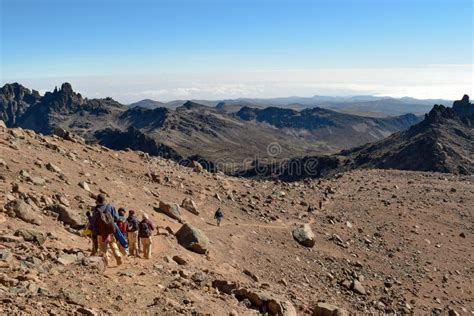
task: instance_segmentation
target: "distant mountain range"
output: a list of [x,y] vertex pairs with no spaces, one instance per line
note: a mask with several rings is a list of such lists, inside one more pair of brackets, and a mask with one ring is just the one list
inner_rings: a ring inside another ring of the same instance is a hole
[[[252,176],[277,177],[286,181],[298,180],[306,178],[327,176],[353,169],[368,168],[439,172],[469,175],[474,174],[474,105],[470,103],[469,98],[466,94],[461,100],[454,102],[452,108],[436,104],[420,123],[412,126],[407,130],[396,133],[380,141],[340,152],[334,155],[322,156],[306,156],[302,158],[295,158],[284,164],[279,164],[257,168],[253,166],[246,171],[243,175]],[[258,174],[257,170],[265,170],[265,174]]]
[[[418,99],[407,97],[399,98],[368,96],[335,97],[325,96],[314,96],[312,97],[297,97],[275,98],[243,98],[213,101],[207,100],[192,100],[193,102],[221,109],[229,113],[233,113],[238,112],[241,108],[246,107],[263,109],[269,107],[287,108],[299,111],[309,108],[318,107],[329,109],[340,112],[357,115],[377,117],[393,116],[411,113],[416,115],[425,114],[432,108],[433,104],[452,104],[452,101],[440,99]],[[128,105],[131,107],[138,107],[150,108],[163,107],[174,109],[184,104],[188,100],[177,100],[165,103],[147,99]]]
[[[52,133],[57,126],[84,137],[88,142],[97,142],[115,149],[131,148],[177,160],[182,160],[190,157],[199,158],[215,166],[240,166],[246,161],[272,159],[281,160],[299,156],[328,154],[383,139],[391,134],[406,129],[422,119],[410,113],[397,117],[377,118],[346,114],[322,108],[307,108],[300,111],[276,107],[262,108],[240,107],[237,112],[228,112],[221,103],[217,106],[188,101],[172,109],[150,100],[143,101],[141,106],[130,107],[119,103],[111,98],[97,99],[89,99],[74,91],[69,83],[64,83],[61,87],[42,96],[37,92],[15,83],[5,85],[0,92],[0,118],[6,122],[7,126],[28,128],[46,134]],[[270,145],[277,148],[270,151]]]

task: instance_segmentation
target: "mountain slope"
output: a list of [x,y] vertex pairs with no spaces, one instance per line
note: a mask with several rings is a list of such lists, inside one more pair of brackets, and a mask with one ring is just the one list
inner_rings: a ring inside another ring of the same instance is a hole
[[75,93],[69,83],[64,83],[59,90],[56,89],[52,92],[46,92],[40,101],[29,107],[27,111],[18,119],[15,125],[30,129],[46,134],[51,134],[56,127],[61,127],[79,134],[87,139],[91,140],[90,132],[94,130],[106,128],[109,124],[113,124],[114,117],[127,108],[110,98],[102,99],[91,99],[83,98],[80,93]]
[[302,132],[306,137],[316,141],[320,139],[330,139],[333,147],[348,148],[362,144],[379,140],[384,138],[395,132],[405,129],[414,124],[418,123],[421,120],[413,114],[409,114],[398,117],[386,118],[377,118],[367,117],[345,114],[321,108],[313,108],[300,111],[271,107],[273,108],[257,109],[245,107],[235,114],[243,120],[267,123],[279,129],[288,130],[294,133]]
[[[21,128],[7,129],[0,126],[0,315],[248,315],[263,314],[271,316],[321,315],[415,314],[455,315],[472,307],[472,271],[470,263],[473,259],[472,206],[474,202],[474,177],[445,174],[378,170],[355,170],[333,178],[291,183],[236,178],[217,173],[197,172],[168,160],[132,151],[114,151],[98,145],[87,145],[57,137],[44,136]],[[92,256],[90,239],[81,235],[79,229],[87,224],[86,213],[95,205],[94,198],[100,192],[106,194],[108,202],[119,208],[136,211],[139,217],[145,212],[158,227],[153,236],[152,259],[127,257],[119,267],[111,259],[111,266],[104,270],[102,258]],[[192,199],[200,215],[179,208],[182,220],[200,230],[209,240],[208,253],[204,255],[188,250],[179,243],[175,234],[183,225],[158,209],[161,203],[180,203],[185,199]],[[314,245],[311,249],[296,241],[292,231],[304,224],[312,230]],[[225,217],[219,228],[212,217],[218,207],[223,210]],[[283,305],[287,307],[285,314],[277,309]]]
[[28,108],[33,105],[37,103],[42,98],[36,90],[31,91],[17,83],[7,84],[2,87],[0,91],[0,120],[4,121],[7,126],[16,126],[18,118],[24,115]]
[[307,157],[291,160],[288,164],[273,169],[273,174],[279,174],[282,179],[293,180],[309,177],[320,177],[351,169],[370,168],[392,169],[439,172],[469,175],[474,174],[474,106],[469,101],[469,97],[465,96],[463,100],[455,102],[453,108],[448,108],[442,105],[435,105],[423,121],[409,128],[408,130],[396,133],[381,141],[342,151],[336,155],[323,157]]
[[134,103],[129,104],[130,109],[131,108],[138,107],[149,109],[152,109],[160,107],[163,107],[167,104],[165,103],[149,99],[145,99]]
[[[110,98],[100,99],[89,99],[74,91],[69,83],[64,83],[60,88],[41,96],[20,86],[5,86],[1,95],[3,116],[9,127],[21,127],[31,129],[44,134],[49,134],[59,127],[77,134],[92,143],[98,142],[116,149],[130,148],[175,159],[185,159],[190,156],[198,156],[222,170],[229,168],[234,169],[249,161],[271,159],[281,160],[299,156],[325,154],[379,140],[397,131],[405,129],[418,121],[414,115],[380,119],[338,113],[333,111],[317,108],[299,111],[275,108],[257,109],[243,108],[235,114],[231,114],[219,107],[188,101],[174,109],[160,107],[148,109],[140,106],[130,107],[121,104]],[[269,151],[270,146],[276,147],[273,151]]]
[[456,113],[454,109],[445,107],[441,105],[436,105],[421,123],[412,127],[404,132],[398,133],[382,141],[343,153],[347,156],[353,158],[358,167],[427,171],[446,172],[460,174],[474,174],[474,117],[464,116],[460,113]]
[[[382,117],[402,115],[409,113],[420,115],[429,112],[433,104],[447,104],[453,101],[438,99],[418,99],[407,97],[400,98],[365,96],[335,97],[321,96],[314,96],[312,97],[261,98],[248,98],[228,99],[216,101],[202,100],[191,100],[194,102],[218,108],[228,113],[235,113],[244,107],[263,109],[269,107],[285,108],[300,111],[310,108],[319,107],[336,111],[343,113],[358,115],[364,115],[372,117]],[[170,109],[174,109],[184,104],[187,101],[177,100],[165,103],[152,100],[146,99],[132,104],[130,106],[139,106],[147,108],[165,107]]]

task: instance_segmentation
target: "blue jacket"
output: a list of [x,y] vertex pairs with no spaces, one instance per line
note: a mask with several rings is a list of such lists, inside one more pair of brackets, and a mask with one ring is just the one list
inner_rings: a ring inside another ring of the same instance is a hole
[[91,229],[94,234],[98,234],[98,230],[99,212],[104,211],[110,212],[115,222],[117,222],[119,218],[118,212],[116,210],[111,204],[100,204],[102,205],[97,205],[93,208],[92,213]]

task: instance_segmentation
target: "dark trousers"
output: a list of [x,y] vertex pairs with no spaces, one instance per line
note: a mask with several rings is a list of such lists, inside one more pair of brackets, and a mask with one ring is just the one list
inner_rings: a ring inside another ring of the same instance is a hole
[[92,249],[92,255],[93,255],[97,254],[98,250],[98,245],[97,234],[94,234],[93,232],[92,237],[92,244],[93,242]]

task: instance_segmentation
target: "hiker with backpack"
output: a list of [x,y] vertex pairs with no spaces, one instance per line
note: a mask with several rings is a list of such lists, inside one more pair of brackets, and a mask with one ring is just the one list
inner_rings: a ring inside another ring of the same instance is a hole
[[221,221],[223,218],[224,217],[223,213],[220,208],[218,208],[215,213],[214,218],[216,220],[217,224],[217,226],[220,226]]
[[140,242],[142,245],[145,260],[146,259],[150,259],[151,257],[151,249],[152,239],[151,241],[152,232],[155,228],[153,224],[149,219],[148,215],[144,212],[142,219],[142,220],[139,224],[139,236]]
[[122,265],[122,258],[114,236],[116,226],[115,222],[118,221],[119,217],[115,208],[111,205],[106,203],[106,199],[104,194],[99,194],[96,199],[96,205],[93,209],[92,218],[92,227],[93,233],[97,235],[97,240],[100,252],[104,259],[105,264],[107,267],[109,262],[108,255],[110,249],[118,265]]
[[[128,224],[126,219],[125,216],[126,211],[122,208],[119,208],[118,212],[119,216],[117,223],[118,228],[122,234],[124,239],[127,239],[127,243],[130,243],[128,242],[127,233],[127,228]],[[119,248],[122,254],[126,256],[128,254],[129,248],[125,248],[123,245],[119,244]]]
[[126,222],[127,220],[127,235],[129,246],[129,254],[130,256],[139,257],[138,244],[138,238],[139,222],[135,214],[135,210],[130,210]]

